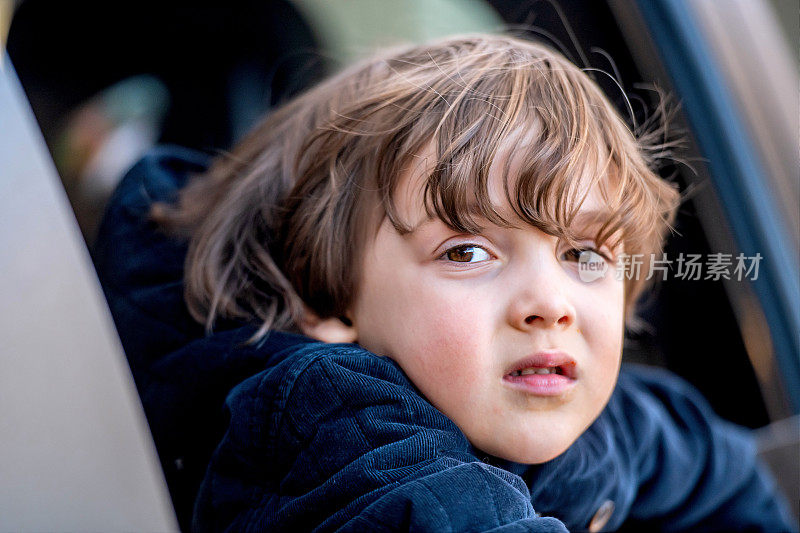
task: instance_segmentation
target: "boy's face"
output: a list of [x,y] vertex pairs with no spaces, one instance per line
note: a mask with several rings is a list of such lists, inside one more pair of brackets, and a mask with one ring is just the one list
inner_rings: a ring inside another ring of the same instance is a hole
[[[494,456],[521,463],[542,463],[564,452],[597,417],[608,400],[616,382],[622,349],[624,284],[612,274],[613,257],[607,248],[598,250],[608,256],[609,269],[605,276],[587,283],[579,273],[579,262],[603,263],[602,257],[589,251],[579,251],[522,222],[519,228],[504,228],[487,223],[479,235],[461,234],[425,214],[420,190],[425,164],[418,165],[402,177],[396,200],[400,214],[416,228],[402,237],[385,218],[374,240],[365,246],[358,294],[350,312],[361,346],[396,361],[428,400],[458,425],[474,446]],[[494,201],[502,197],[502,164],[490,171],[490,186]],[[579,212],[585,214],[602,206],[597,191],[591,191]],[[593,227],[585,229],[581,247],[592,248]]]

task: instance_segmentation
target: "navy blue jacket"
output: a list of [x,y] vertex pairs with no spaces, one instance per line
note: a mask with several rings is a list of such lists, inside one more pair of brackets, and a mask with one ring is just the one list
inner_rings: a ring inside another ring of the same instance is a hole
[[604,530],[725,531],[788,531],[794,528],[772,480],[758,462],[747,431],[720,420],[692,387],[667,371],[624,365],[610,402],[592,426],[562,456],[541,465],[519,465],[488,456],[475,449],[453,423],[424,399],[395,363],[352,344],[334,346],[289,333],[272,332],[258,344],[245,343],[256,329],[250,324],[230,322],[208,337],[188,314],[183,299],[182,276],[186,245],[158,230],[146,215],[153,201],[171,201],[188,177],[207,168],[207,156],[177,148],[161,148],[151,153],[128,174],[114,195],[94,251],[95,262],[137,384],[182,527],[203,531],[321,530],[484,531],[548,531],[582,530],[607,520]]

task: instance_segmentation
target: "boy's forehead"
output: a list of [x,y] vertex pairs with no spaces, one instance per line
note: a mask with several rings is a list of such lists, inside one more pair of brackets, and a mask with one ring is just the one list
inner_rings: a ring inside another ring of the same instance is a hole
[[[512,204],[520,202],[515,196],[517,182],[521,177],[529,150],[536,149],[537,128],[513,131],[501,145],[490,165],[486,190],[490,204],[503,219],[515,224],[521,221]],[[439,162],[434,141],[429,141],[419,152],[412,154],[400,175],[394,190],[393,198],[396,209],[401,218],[412,230],[433,218],[426,208],[425,189],[430,176]],[[576,190],[574,196],[579,203],[571,227],[594,227],[609,218],[601,188],[603,184],[608,185],[607,168],[602,168],[599,162],[586,161],[577,167],[579,171],[574,179]],[[477,195],[473,190],[472,196],[466,199],[464,211],[477,220],[485,219],[484,213],[478,204]],[[469,173],[475,176],[477,169]],[[477,186],[473,181],[472,189]]]

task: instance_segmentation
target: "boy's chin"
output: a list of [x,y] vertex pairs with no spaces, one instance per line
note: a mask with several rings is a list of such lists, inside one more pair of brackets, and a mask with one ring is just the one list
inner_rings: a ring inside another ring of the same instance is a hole
[[538,443],[528,446],[521,446],[514,448],[499,445],[479,446],[473,443],[477,448],[497,458],[515,463],[532,465],[544,463],[554,459],[562,454],[573,444],[575,439],[567,443]]
[[515,463],[532,465],[545,463],[556,458],[565,452],[568,448],[568,446],[554,450],[549,450],[545,452],[539,451],[532,453],[516,453],[506,454],[500,458],[502,458]]

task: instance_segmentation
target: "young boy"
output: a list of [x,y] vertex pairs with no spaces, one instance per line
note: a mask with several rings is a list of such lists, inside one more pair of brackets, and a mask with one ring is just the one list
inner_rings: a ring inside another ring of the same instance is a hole
[[[112,204],[95,252],[98,268],[135,376],[183,527],[194,504],[194,530],[277,530],[562,531],[568,529],[791,530],[782,501],[743,431],[717,419],[694,390],[666,372],[635,367],[619,370],[625,317],[630,317],[643,282],[612,275],[619,254],[658,252],[678,202],[678,194],[648,168],[646,145],[636,140],[594,83],[577,68],[547,47],[509,37],[476,35],[409,48],[358,64],[273,112],[231,153],[209,163],[200,155],[177,149],[156,151],[128,175]],[[607,273],[588,281],[578,269],[589,262]]]

